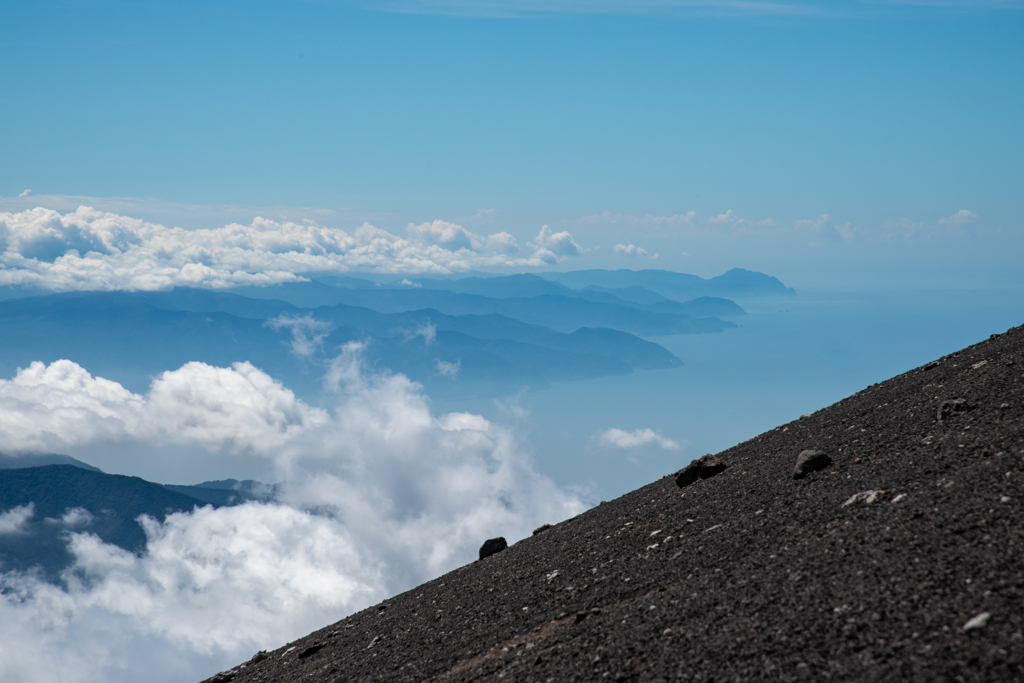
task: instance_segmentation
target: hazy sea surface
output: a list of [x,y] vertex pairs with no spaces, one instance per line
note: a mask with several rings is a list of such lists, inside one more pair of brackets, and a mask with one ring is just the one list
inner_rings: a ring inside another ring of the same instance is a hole
[[[594,503],[626,493],[682,466],[707,452],[717,452],[807,413],[811,413],[860,390],[1024,322],[1024,290],[953,290],[845,292],[801,289],[793,298],[740,300],[748,315],[734,320],[741,327],[716,334],[651,337],[681,358],[686,365],[676,370],[645,371],[584,381],[556,383],[550,390],[508,396],[498,400],[433,400],[435,412],[468,411],[505,423],[515,422],[534,453],[538,469],[561,485],[579,487],[586,501]],[[653,444],[628,451],[600,444],[593,435],[610,428],[627,430],[650,428],[675,441],[681,449],[669,451]]]

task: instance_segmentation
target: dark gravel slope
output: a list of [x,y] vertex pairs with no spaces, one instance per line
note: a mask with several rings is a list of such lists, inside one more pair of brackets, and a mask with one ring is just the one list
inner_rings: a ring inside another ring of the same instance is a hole
[[[453,572],[222,674],[220,680],[249,681],[592,681],[905,680],[928,681],[1024,681],[1024,330],[1023,326],[869,388],[834,405],[717,454],[734,465],[721,474],[681,489],[667,477]],[[832,466],[795,481],[792,475],[798,453],[814,447],[832,456]],[[843,503],[864,491],[881,491],[874,502]]]

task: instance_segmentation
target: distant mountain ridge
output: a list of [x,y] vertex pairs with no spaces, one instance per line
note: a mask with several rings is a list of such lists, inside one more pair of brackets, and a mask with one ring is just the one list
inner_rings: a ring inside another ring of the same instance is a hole
[[575,288],[585,288],[591,286],[610,288],[642,287],[670,298],[706,296],[736,297],[795,296],[795,290],[788,288],[777,278],[761,273],[735,267],[722,275],[706,279],[692,275],[662,270],[581,270],[562,273],[550,272],[541,274],[546,279]]
[[170,513],[189,510],[207,503],[140,478],[108,474],[74,465],[58,464],[14,469],[0,469],[0,511],[6,512],[22,506],[31,506],[32,513],[20,531],[0,534],[0,571],[40,569],[47,580],[55,581],[72,560],[64,537],[65,531],[89,531],[107,542],[133,552],[144,550],[146,537],[136,518],[144,514],[162,521]]
[[100,469],[69,456],[58,454],[26,454],[16,455],[0,453],[0,469],[15,469],[48,465],[71,465],[95,472],[103,472]]
[[[12,457],[0,456],[0,515],[28,506],[31,514],[20,528],[13,530],[0,530],[0,571],[38,571],[49,582],[60,582],[60,575],[74,560],[67,550],[66,532],[86,532],[95,534],[105,542],[131,552],[140,552],[145,548],[146,538],[137,518],[144,514],[163,522],[167,515],[209,505],[216,507],[238,505],[249,501],[268,502],[274,499],[280,487],[251,480],[239,481],[233,479],[187,486],[158,484],[135,477],[107,474],[92,466],[68,456],[47,454]],[[71,464],[46,464],[55,460],[67,460]]]
[[[526,387],[542,390],[552,381],[588,378],[642,369],[677,368],[683,363],[661,346],[620,330],[576,325],[571,335],[498,314],[448,315],[434,309],[388,313],[341,304],[304,310],[280,301],[250,299],[235,294],[202,290],[177,289],[166,292],[95,292],[59,294],[0,302],[0,373],[9,377],[33,361],[73,360],[93,373],[120,382],[137,393],[146,390],[153,376],[195,360],[223,367],[238,361],[250,361],[304,396],[319,394],[326,364],[347,341],[366,341],[366,358],[374,367],[405,372],[441,395],[493,395]],[[328,327],[329,333],[313,357],[305,358],[291,354],[291,331],[268,322],[283,315],[294,319],[307,318]],[[669,315],[619,307],[615,311],[651,321],[680,321],[682,326],[717,331],[733,324],[674,312]],[[439,362],[451,363],[459,372],[446,375],[439,371]],[[574,307],[569,298],[538,305]],[[521,300],[503,300],[505,306],[531,307]],[[587,321],[586,309],[576,319]],[[583,307],[601,305],[581,301]]]
[[[9,377],[33,361],[72,360],[96,375],[117,381],[135,392],[145,392],[154,376],[196,360],[220,367],[247,360],[307,399],[318,400],[326,367],[346,342],[362,341],[364,358],[372,369],[404,372],[438,397],[484,397],[547,388],[551,383],[640,371],[679,368],[684,362],[647,337],[681,334],[720,333],[736,326],[730,319],[746,314],[737,303],[718,294],[729,291],[790,292],[776,279],[763,274],[734,270],[711,280],[665,271],[582,271],[561,274],[473,275],[458,278],[321,276],[306,282],[222,290],[179,288],[161,291],[72,292],[0,299],[0,377]],[[305,325],[314,342],[304,357],[292,353],[292,331]],[[35,291],[1,287],[6,294]],[[696,296],[671,298],[681,292]]]

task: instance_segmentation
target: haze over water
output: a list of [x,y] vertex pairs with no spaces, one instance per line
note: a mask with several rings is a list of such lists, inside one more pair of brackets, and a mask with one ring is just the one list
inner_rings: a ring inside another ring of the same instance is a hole
[[[550,390],[492,400],[452,401],[433,399],[438,410],[471,410],[496,420],[517,420],[509,407],[516,406],[526,412],[519,422],[528,436],[539,469],[565,486],[584,485],[585,499],[592,504],[620,495],[676,470],[707,452],[718,452],[758,434],[826,406],[860,390],[1017,325],[1024,319],[1024,290],[896,290],[844,292],[800,288],[796,297],[740,300],[748,315],[734,320],[740,327],[722,333],[651,338],[684,360],[684,367],[667,371],[644,371],[576,382],[555,383]],[[611,425],[622,429],[653,428],[682,447],[677,452],[651,444],[625,451],[603,446],[591,437]]]

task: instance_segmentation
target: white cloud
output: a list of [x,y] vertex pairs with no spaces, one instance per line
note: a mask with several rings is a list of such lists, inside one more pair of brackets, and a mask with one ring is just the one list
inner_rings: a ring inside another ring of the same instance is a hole
[[948,217],[938,220],[939,224],[945,224],[947,223],[956,226],[972,223],[978,220],[979,217],[974,213],[966,209],[962,209]]
[[733,215],[733,211],[730,209],[724,213],[713,216],[709,219],[709,223],[714,224],[718,224],[725,223],[730,224],[739,219]]
[[541,252],[546,252],[560,258],[582,255],[584,250],[575,242],[569,232],[565,231],[554,233],[548,225],[543,225],[532,243],[527,244]]
[[108,441],[135,440],[148,443],[192,446],[211,451],[258,454],[267,457],[302,431],[327,424],[329,415],[298,400],[292,392],[247,362],[220,369],[195,361],[156,377],[147,396],[133,394],[116,382],[93,376],[72,361],[60,360],[47,365],[37,361],[19,371],[12,380],[0,380],[0,436],[6,448],[15,451],[52,451]]
[[628,432],[617,428],[600,431],[594,435],[594,439],[603,445],[623,449],[634,449],[653,444],[657,445],[666,450],[680,450],[680,446],[675,442],[648,428],[642,429],[637,429],[632,432]]
[[510,234],[506,232],[500,232],[488,236],[485,241],[485,250],[500,254],[510,254],[519,252],[519,247],[515,238]]
[[[4,675],[15,681],[195,681],[379,600],[474,559],[481,540],[501,534],[513,542],[543,522],[556,522],[583,510],[579,501],[536,472],[512,431],[468,412],[434,416],[420,387],[402,375],[370,375],[361,367],[360,344],[350,344],[336,361],[332,377],[339,394],[332,410],[312,409],[250,364],[220,369],[194,362],[156,378],[147,394],[138,396],[71,363],[35,364],[0,386],[0,438],[5,444],[62,443],[73,454],[75,443],[137,442],[141,454],[170,442],[269,459],[284,485],[277,502],[172,514],[164,522],[142,519],[148,547],[141,555],[125,552],[83,532],[68,535],[74,562],[64,589],[15,572],[0,575],[0,638],[5,644]],[[30,511],[0,516],[13,529],[21,528]],[[64,516],[70,525],[85,519],[71,510]]]
[[27,523],[34,515],[34,502],[29,504],[15,507],[7,511],[0,514],[0,535],[4,535],[19,534],[24,532],[24,528]]
[[424,223],[420,225],[409,224],[408,233],[412,238],[426,243],[441,245],[452,250],[465,249],[475,251],[481,250],[483,245],[481,238],[459,225],[440,220],[436,220],[430,223]]
[[218,288],[300,281],[303,273],[343,273],[354,269],[391,273],[448,273],[495,267],[538,267],[550,262],[548,255],[575,255],[581,251],[568,233],[541,232],[539,254],[524,258],[511,256],[519,250],[513,237],[505,232],[483,237],[444,220],[409,226],[409,238],[403,238],[366,223],[349,232],[319,225],[315,221],[279,222],[257,217],[250,225],[230,224],[220,228],[192,230],[173,228],[83,206],[66,214],[43,208],[13,213],[0,213],[0,285],[26,285],[58,290],[157,290],[179,285]]
[[642,216],[634,215],[605,213],[583,217],[575,222],[588,227],[607,226],[614,226],[628,229],[630,238],[638,233],[663,239],[677,239],[683,235],[690,237],[699,235],[710,236],[747,236],[753,234],[769,234],[771,229],[776,227],[776,222],[769,217],[757,222],[738,216],[731,209],[722,213],[714,215],[704,220],[699,220],[695,211],[664,216],[646,215]]
[[794,229],[796,232],[813,233],[818,233],[827,223],[829,219],[829,214],[823,214],[814,219],[805,219],[794,221]]
[[288,329],[292,337],[292,350],[298,357],[309,358],[322,347],[322,342],[329,332],[329,323],[315,320],[310,313],[304,316],[292,316],[285,313],[275,318],[267,321],[266,325],[276,330]]
[[436,362],[436,366],[439,374],[443,376],[448,376],[453,377],[457,375],[461,368],[461,360],[454,361],[454,363],[437,359]]
[[32,193],[32,189],[26,189],[17,196],[20,198],[29,197]]
[[620,253],[632,256],[643,256],[648,255],[648,252],[644,249],[631,244],[627,245],[621,244],[617,244],[612,248],[616,253]]
[[425,345],[428,346],[436,341],[436,334],[437,330],[435,325],[429,322],[424,322],[411,331],[406,330],[404,334],[407,339],[411,340],[417,337],[423,337]]
[[69,508],[61,518],[60,521],[64,526],[72,528],[76,527],[87,526],[92,523],[94,519],[93,515],[87,510],[81,507]]
[[854,225],[850,222],[845,223],[847,224],[833,226],[836,231],[844,240],[849,241],[854,239],[861,235],[863,231],[860,227]]

